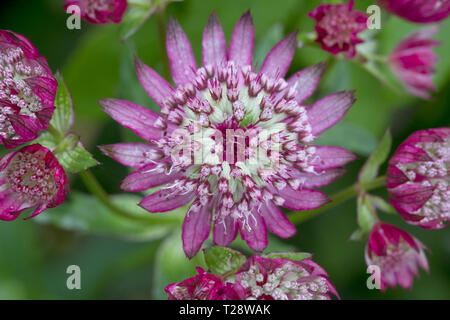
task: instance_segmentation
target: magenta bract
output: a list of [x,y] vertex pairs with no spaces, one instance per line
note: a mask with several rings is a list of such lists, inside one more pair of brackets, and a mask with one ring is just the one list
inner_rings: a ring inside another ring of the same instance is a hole
[[378,0],[379,3],[388,11],[406,20],[417,23],[431,23],[443,20],[450,15],[450,1],[446,0]]
[[40,130],[46,129],[54,111],[54,102],[57,86],[57,82],[44,57],[40,56],[38,51],[29,40],[21,35],[5,30],[0,30],[0,143],[7,148],[14,148],[36,138]]
[[185,254],[191,258],[198,252],[214,224],[214,243],[225,247],[234,240],[238,232],[253,250],[262,251],[267,245],[267,230],[283,238],[294,236],[296,230],[278,206],[282,206],[291,210],[305,210],[317,208],[330,201],[326,195],[314,189],[327,185],[345,173],[342,166],[356,158],[352,153],[342,148],[312,145],[315,138],[340,120],[355,101],[353,92],[340,92],[329,95],[307,106],[304,102],[315,90],[326,67],[323,63],[309,67],[284,80],[296,48],[296,33],[291,33],[270,51],[258,71],[252,68],[254,29],[250,13],[245,13],[237,23],[227,50],[224,34],[215,14],[211,15],[204,32],[202,46],[202,67],[198,68],[188,38],[176,21],[170,20],[167,31],[167,49],[172,75],[176,89],[148,66],[136,59],[137,76],[146,91],[161,108],[161,115],[128,101],[109,99],[100,101],[104,111],[117,121],[134,132],[149,143],[122,143],[100,147],[104,153],[123,164],[138,169],[124,179],[121,188],[126,191],[141,191],[164,185],[160,190],[146,197],[140,202],[140,206],[151,212],[165,212],[192,203],[184,221],[182,237]]
[[244,290],[238,286],[222,280],[219,276],[205,272],[201,267],[196,267],[198,274],[181,282],[175,283],[167,286],[165,290],[169,297],[169,300],[239,300],[243,298]]
[[64,7],[66,10],[69,6],[74,5],[79,6],[81,15],[81,18],[91,23],[96,24],[120,23],[127,8],[127,0],[65,0],[66,3]]
[[386,290],[387,286],[394,288],[398,284],[404,288],[410,289],[413,283],[413,279],[418,273],[418,265],[428,272],[428,262],[424,252],[425,246],[419,241],[406,232],[392,225],[385,223],[379,223],[375,225],[371,231],[366,249],[365,256],[366,262],[368,266],[374,265],[380,267],[381,276],[380,283],[382,292]]
[[254,254],[238,271],[235,276],[235,282],[243,287],[246,291],[246,299],[269,300],[331,300],[330,293],[338,297],[338,295],[334,287],[328,279],[328,276],[324,269],[310,259],[306,259],[299,261],[294,261],[286,259],[268,259]]
[[409,136],[398,148],[394,155],[390,160],[387,175],[387,186],[391,203],[399,213],[408,223],[425,228],[436,229],[446,227],[450,219],[450,185],[449,181],[450,155],[450,127],[417,131]]
[[310,17],[316,20],[315,28],[317,35],[316,42],[320,44],[323,50],[327,51],[333,54],[344,53],[347,58],[353,58],[356,53],[356,45],[364,41],[358,38],[358,34],[367,28],[367,14],[361,11],[353,10],[354,1],[350,0],[348,3],[340,4],[321,5],[309,13]]
[[48,208],[56,207],[63,202],[69,189],[67,179],[64,170],[50,150],[38,144],[33,144],[7,154],[0,159],[0,220],[14,220],[19,216],[22,211],[33,207],[37,207],[33,213],[27,219],[34,217]]
[[420,97],[424,99],[430,99],[430,91],[437,91],[432,81],[432,77],[435,72],[435,66],[439,59],[432,49],[436,46],[440,44],[440,42],[431,38],[439,29],[438,25],[420,30],[414,33],[402,40],[391,53],[389,56],[389,65],[394,73],[402,82],[406,90],[413,95]]

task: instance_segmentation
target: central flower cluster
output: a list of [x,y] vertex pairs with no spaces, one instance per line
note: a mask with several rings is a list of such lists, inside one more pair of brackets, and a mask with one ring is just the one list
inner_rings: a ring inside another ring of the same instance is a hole
[[25,200],[32,202],[41,202],[50,201],[57,191],[57,187],[54,181],[55,173],[57,168],[47,166],[45,159],[47,152],[43,150],[39,150],[34,153],[18,153],[11,161],[7,169],[7,179],[9,186],[9,188],[13,190]]
[[[313,162],[317,159],[316,148],[309,145],[314,139],[305,108],[295,101],[295,87],[288,88],[287,82],[283,78],[274,79],[253,72],[249,66],[243,68],[237,67],[232,61],[219,66],[208,65],[199,69],[193,81],[175,91],[166,101],[161,111],[167,118],[160,117],[157,122],[163,129],[175,124],[179,129],[155,142],[164,157],[172,157],[172,166],[168,169],[171,174],[183,172],[183,177],[164,188],[172,195],[195,191],[198,202],[190,210],[199,210],[200,206],[207,205],[214,189],[223,194],[217,205],[215,220],[219,223],[225,224],[225,218],[231,216],[251,231],[253,213],[260,210],[261,202],[271,200],[282,206],[285,200],[276,194],[287,186],[297,189],[303,185],[304,180],[290,174],[294,167],[303,172],[315,173]],[[224,141],[222,132],[226,132]],[[274,187],[266,188],[270,183]]]
[[33,213],[28,218],[34,217],[48,208],[56,207],[64,201],[69,188],[67,179],[64,170],[52,152],[46,148],[38,144],[32,144],[7,154],[0,159],[0,205],[1,209],[0,216],[0,220],[15,220],[23,210],[36,207]]

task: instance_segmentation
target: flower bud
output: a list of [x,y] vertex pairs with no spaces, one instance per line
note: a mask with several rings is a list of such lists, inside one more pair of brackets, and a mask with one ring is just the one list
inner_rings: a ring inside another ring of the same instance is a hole
[[392,225],[384,223],[378,223],[372,228],[366,248],[365,257],[368,266],[375,265],[380,268],[381,276],[380,283],[382,292],[389,286],[393,288],[398,284],[404,288],[410,289],[413,283],[413,279],[418,273],[418,265],[422,268],[428,271],[428,262],[424,252],[425,246],[419,241],[406,232]]

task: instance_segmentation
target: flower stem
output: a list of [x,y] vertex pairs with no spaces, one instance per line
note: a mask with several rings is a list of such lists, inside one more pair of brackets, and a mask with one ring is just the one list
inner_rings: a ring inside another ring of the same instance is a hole
[[52,135],[58,138],[61,138],[61,134],[60,133],[52,124],[48,124],[47,131]]
[[128,211],[121,208],[112,202],[111,201],[107,193],[96,178],[91,171],[87,170],[79,173],[80,176],[88,190],[95,196],[108,208],[114,213],[122,217],[133,220],[150,224],[156,224],[160,222],[167,224],[168,223],[179,223],[178,219],[173,219],[173,221],[166,218],[160,220],[154,217],[141,217]]
[[331,201],[327,204],[319,208],[312,210],[302,211],[298,211],[294,212],[288,216],[289,220],[294,224],[299,224],[305,221],[318,215],[319,214],[337,206],[356,196],[358,191],[358,189],[367,191],[381,187],[385,185],[386,176],[380,176],[372,181],[363,185],[359,185],[357,183],[342,190],[338,192],[330,197]]

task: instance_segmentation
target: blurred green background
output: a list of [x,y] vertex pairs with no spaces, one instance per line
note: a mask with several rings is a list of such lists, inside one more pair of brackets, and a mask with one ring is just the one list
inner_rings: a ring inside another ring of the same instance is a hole
[[[200,261],[188,262],[181,250],[180,225],[184,210],[168,214],[154,223],[130,221],[114,215],[87,192],[78,176],[71,176],[71,195],[64,205],[46,212],[33,220],[0,223],[0,299],[167,299],[163,289],[169,283],[194,275],[194,265]],[[67,30],[66,24],[67,15],[62,8],[63,0],[8,0],[0,3],[0,28],[14,31],[28,37],[48,60],[52,70],[62,72],[75,101],[76,121],[74,129],[88,148],[102,164],[92,170],[117,203],[136,211],[136,215],[146,215],[135,205],[142,195],[120,195],[119,185],[128,170],[100,153],[96,145],[136,139],[132,134],[115,123],[100,110],[97,100],[107,97],[123,98],[156,110],[155,105],[138,83],[133,68],[133,57],[135,53],[146,63],[162,73],[164,58],[158,38],[157,18],[153,17],[132,37],[123,44],[119,38],[120,27],[116,25],[93,26],[83,21],[81,30]],[[358,65],[350,61],[339,61],[328,69],[316,93],[315,99],[333,91],[355,89],[358,101],[340,124],[325,134],[321,142],[346,147],[358,154],[359,160],[348,166],[348,174],[324,190],[328,195],[354,183],[359,169],[388,126],[392,129],[395,148],[414,130],[450,125],[450,40],[450,21],[446,20],[437,37],[444,43],[436,49],[441,59],[438,65],[435,81],[439,89],[432,101],[424,101],[396,93],[382,84]],[[381,214],[381,218],[411,232],[429,248],[430,273],[421,272],[411,291],[400,289],[381,292],[366,288],[367,273],[363,254],[365,243],[350,242],[348,238],[356,228],[355,201],[352,200],[298,226],[298,234],[290,240],[271,238],[269,250],[295,250],[313,252],[315,260],[328,271],[331,280],[343,299],[450,299],[450,229],[429,231],[410,226],[397,216]],[[255,61],[261,63],[264,56],[282,36],[296,29],[305,32],[312,30],[313,22],[306,13],[322,2],[317,0],[187,0],[169,4],[161,19],[167,22],[169,14],[178,19],[191,41],[198,62],[201,56],[201,38],[208,16],[215,10],[229,41],[234,24],[245,11],[251,8],[256,30]],[[383,15],[382,28],[377,36],[380,54],[387,54],[400,39],[421,26]],[[289,74],[330,57],[315,48],[297,49]],[[82,273],[81,290],[68,290],[66,286],[66,267],[79,264]],[[363,11],[374,1],[358,0],[355,7]],[[236,241],[235,248],[245,248],[240,241]],[[376,193],[386,197],[385,190],[379,189]]]

